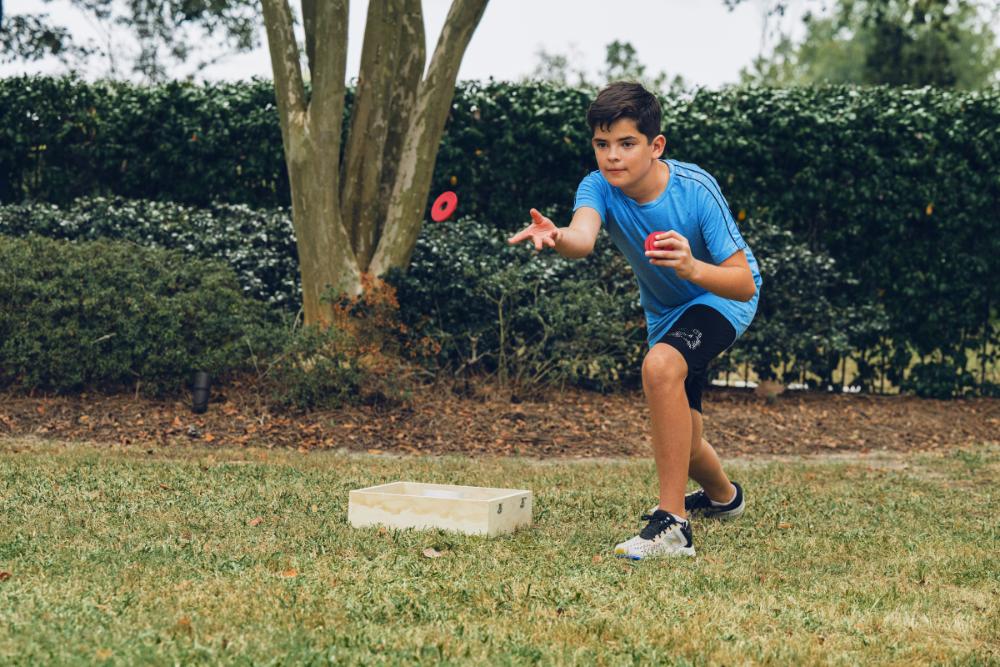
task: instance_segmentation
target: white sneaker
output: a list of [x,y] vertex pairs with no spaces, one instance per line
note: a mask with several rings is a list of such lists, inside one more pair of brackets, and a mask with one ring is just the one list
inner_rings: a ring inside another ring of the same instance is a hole
[[670,513],[658,509],[650,514],[642,515],[642,519],[648,521],[647,526],[635,537],[616,545],[613,553],[618,557],[639,560],[649,558],[679,556],[695,556],[695,550],[693,546],[691,527],[688,521],[680,521]]

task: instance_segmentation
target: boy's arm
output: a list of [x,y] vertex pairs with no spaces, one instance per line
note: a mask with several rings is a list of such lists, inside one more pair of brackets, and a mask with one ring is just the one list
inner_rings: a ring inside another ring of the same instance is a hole
[[722,297],[740,301],[750,301],[756,292],[756,286],[744,250],[738,250],[719,265],[703,262],[693,258],[687,238],[674,231],[670,231],[657,236],[655,246],[659,249],[645,252],[654,265],[673,268],[678,276]]
[[601,226],[601,217],[595,209],[585,206],[576,210],[568,228],[559,228],[559,236],[553,248],[562,256],[573,259],[586,257],[592,252]]
[[569,226],[564,228],[555,227],[554,223],[535,209],[531,209],[532,223],[526,228],[507,241],[513,245],[529,239],[534,243],[536,251],[549,247],[565,257],[574,259],[587,256],[593,249],[601,224],[600,216],[595,209],[585,206],[577,209]]

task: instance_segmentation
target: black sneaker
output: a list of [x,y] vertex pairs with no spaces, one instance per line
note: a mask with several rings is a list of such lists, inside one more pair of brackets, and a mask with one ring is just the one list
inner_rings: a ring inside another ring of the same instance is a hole
[[636,537],[634,537],[615,546],[614,553],[617,557],[639,560],[649,558],[680,556],[695,556],[695,550],[693,546],[690,521],[679,521],[671,514],[662,510],[656,510],[650,514],[642,515],[641,519],[649,522]]
[[703,489],[685,495],[685,510],[690,517],[696,516],[726,520],[736,518],[744,512],[745,507],[744,496],[742,488],[737,482],[731,482],[736,490],[736,495],[732,502],[723,506],[713,505],[711,501]]

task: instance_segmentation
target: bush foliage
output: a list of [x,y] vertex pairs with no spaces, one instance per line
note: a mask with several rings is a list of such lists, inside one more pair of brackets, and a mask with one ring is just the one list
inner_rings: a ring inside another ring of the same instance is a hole
[[[701,164],[720,181],[735,214],[749,234],[754,220],[772,224],[818,274],[786,266],[788,273],[826,295],[833,313],[821,332],[806,332],[787,323],[762,344],[796,349],[794,370],[784,358],[785,373],[807,373],[826,382],[849,354],[860,371],[856,380],[871,388],[883,379],[921,394],[946,395],[990,388],[985,369],[995,367],[1000,331],[996,323],[995,277],[1000,269],[1000,236],[994,232],[1000,183],[995,174],[1000,154],[1000,90],[963,93],[931,89],[822,87],[795,89],[729,89],[664,100],[664,128],[669,156]],[[20,77],[0,81],[0,200],[10,203],[31,199],[65,204],[82,195],[121,196],[208,207],[218,216],[226,204],[270,208],[288,205],[288,188],[270,82],[196,85],[175,83],[149,88],[120,83]],[[431,196],[446,188],[458,192],[461,213],[508,232],[523,224],[532,205],[566,222],[579,179],[594,166],[583,116],[593,92],[531,84],[465,83],[458,89],[437,161]],[[247,290],[269,299],[291,292],[288,283],[266,295],[274,276]],[[794,291],[765,277],[765,290]],[[755,328],[770,327],[774,314],[762,315]],[[749,355],[750,338],[731,356]],[[231,259],[239,245],[215,252]],[[268,242],[282,262],[290,255]],[[261,215],[244,210],[230,219]],[[781,235],[761,232],[778,243]]]
[[224,260],[235,272],[245,295],[294,312],[298,308],[301,298],[294,233],[289,212],[281,209],[253,209],[245,205],[215,204],[203,209],[169,202],[92,197],[77,199],[64,206],[46,203],[25,203],[0,207],[0,234],[18,237],[34,234],[56,239],[79,241],[106,239],[129,241],[148,247],[173,249],[198,258]]
[[225,376],[250,365],[246,339],[270,324],[264,305],[243,296],[231,269],[220,263],[183,257],[179,252],[144,248],[133,243],[113,241],[71,243],[34,236],[16,240],[0,234],[0,387],[61,392],[142,388],[156,394],[173,392],[186,385],[195,369]]

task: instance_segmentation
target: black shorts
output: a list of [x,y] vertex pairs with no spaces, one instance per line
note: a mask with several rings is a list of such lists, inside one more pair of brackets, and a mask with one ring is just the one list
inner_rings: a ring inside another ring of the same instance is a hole
[[736,339],[736,331],[732,324],[718,311],[706,305],[697,304],[688,308],[664,335],[656,343],[670,345],[679,351],[687,362],[688,372],[685,382],[685,389],[689,405],[692,409],[702,412],[702,390],[708,379],[707,374],[709,363],[732,345]]

